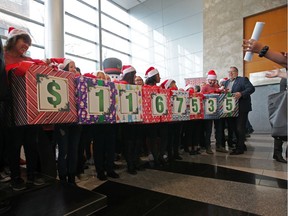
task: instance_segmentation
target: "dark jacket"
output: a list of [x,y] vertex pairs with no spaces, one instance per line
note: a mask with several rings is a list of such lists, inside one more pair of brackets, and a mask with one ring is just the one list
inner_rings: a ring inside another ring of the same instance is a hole
[[[247,77],[240,77],[238,76],[235,80],[235,81],[232,87],[231,93],[233,93],[240,92],[242,96],[241,97],[239,100],[239,112],[248,112],[252,110],[251,99],[250,95],[255,91],[255,89],[254,87]],[[227,80],[224,86],[226,90],[230,82],[230,80]]]

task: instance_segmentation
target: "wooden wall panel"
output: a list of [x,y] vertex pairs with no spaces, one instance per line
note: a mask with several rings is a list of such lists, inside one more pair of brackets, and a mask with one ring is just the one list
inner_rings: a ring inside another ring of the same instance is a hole
[[[252,16],[244,19],[244,38],[247,39],[251,37],[256,21],[265,22],[264,28],[259,40],[264,44],[269,46],[272,49],[278,51],[287,51],[287,7],[277,8],[273,10]],[[277,66],[277,64],[265,58],[260,58],[255,53],[251,62],[247,62],[243,61],[244,65],[244,75],[248,77],[250,73],[268,70],[274,69],[274,66]]]

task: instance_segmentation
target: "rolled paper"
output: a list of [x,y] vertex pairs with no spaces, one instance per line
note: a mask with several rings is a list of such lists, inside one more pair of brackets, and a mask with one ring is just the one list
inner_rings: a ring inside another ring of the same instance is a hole
[[[265,23],[263,22],[256,22],[251,38],[251,39],[258,40],[259,40],[261,34]],[[244,59],[246,61],[251,61],[253,56],[253,53],[249,51],[248,50],[245,54]]]

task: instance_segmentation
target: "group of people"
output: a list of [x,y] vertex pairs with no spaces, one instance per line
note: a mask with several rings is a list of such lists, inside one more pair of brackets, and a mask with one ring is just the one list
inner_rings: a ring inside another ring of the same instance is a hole
[[[251,110],[251,94],[256,90],[247,77],[239,77],[237,67],[231,66],[225,79],[223,79],[218,85],[216,71],[210,70],[207,75],[207,83],[201,87],[188,85],[183,89],[191,94],[198,93],[202,95],[216,93],[231,92],[239,102],[239,116],[213,120],[199,120],[152,124],[143,124],[139,123],[86,125],[70,124],[59,124],[49,127],[40,125],[18,126],[14,125],[12,96],[9,85],[11,84],[9,78],[19,63],[25,61],[40,62],[24,55],[31,45],[31,36],[23,30],[11,28],[5,46],[1,48],[1,69],[0,116],[1,120],[0,147],[0,161],[1,181],[11,178],[11,187],[16,191],[25,189],[29,185],[41,186],[46,182],[38,173],[45,174],[59,179],[72,185],[76,185],[75,178],[83,174],[85,161],[93,157],[98,179],[105,180],[109,177],[114,178],[119,178],[119,174],[114,171],[115,167],[114,161],[116,152],[122,153],[127,163],[127,173],[134,175],[138,172],[145,169],[143,162],[140,158],[141,152],[145,151],[150,161],[157,165],[162,165],[172,160],[181,160],[179,153],[180,144],[192,154],[199,154],[199,146],[203,146],[208,154],[213,154],[211,147],[211,138],[214,122],[216,143],[216,151],[228,153],[225,142],[227,141],[229,148],[235,146],[230,154],[235,155],[243,154],[247,149],[245,142],[246,123],[248,119],[248,114]],[[123,65],[118,83],[141,85],[145,88],[161,88],[173,90],[178,90],[175,80],[169,78],[160,84],[160,73],[155,67],[148,68],[145,74],[145,83],[132,65]],[[73,73],[77,76],[81,74],[74,61],[70,59],[64,59],[56,65],[61,70]],[[273,158],[281,162],[287,162],[282,156],[282,145],[286,137],[275,137]],[[287,67],[287,55],[282,55],[267,49],[263,56]],[[245,51],[261,52],[262,43],[252,40],[245,40],[243,46]],[[27,183],[22,177],[20,166],[20,153],[22,145],[24,147],[27,169]],[[101,71],[96,74],[88,74],[104,80],[111,81],[108,75]],[[284,76],[287,80],[287,75],[278,70],[267,75],[267,77]],[[59,152],[57,162],[55,158],[55,144],[58,145]],[[3,175],[5,166],[9,166],[9,177]],[[228,138],[226,141],[224,129],[228,127]],[[43,63],[48,65],[52,62],[46,59]],[[119,134],[121,147],[118,146]],[[94,145],[90,153],[91,142]]]

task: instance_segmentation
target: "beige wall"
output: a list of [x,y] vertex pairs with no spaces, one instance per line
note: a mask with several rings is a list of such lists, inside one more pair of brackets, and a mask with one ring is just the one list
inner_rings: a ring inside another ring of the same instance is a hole
[[243,18],[278,7],[285,5],[288,0],[210,0],[204,0],[203,37],[203,74],[205,77],[206,72],[212,69],[216,70],[219,79],[227,76],[227,72],[230,66],[235,65],[239,70],[239,75],[243,75],[243,54],[241,44],[242,46],[243,32]]

